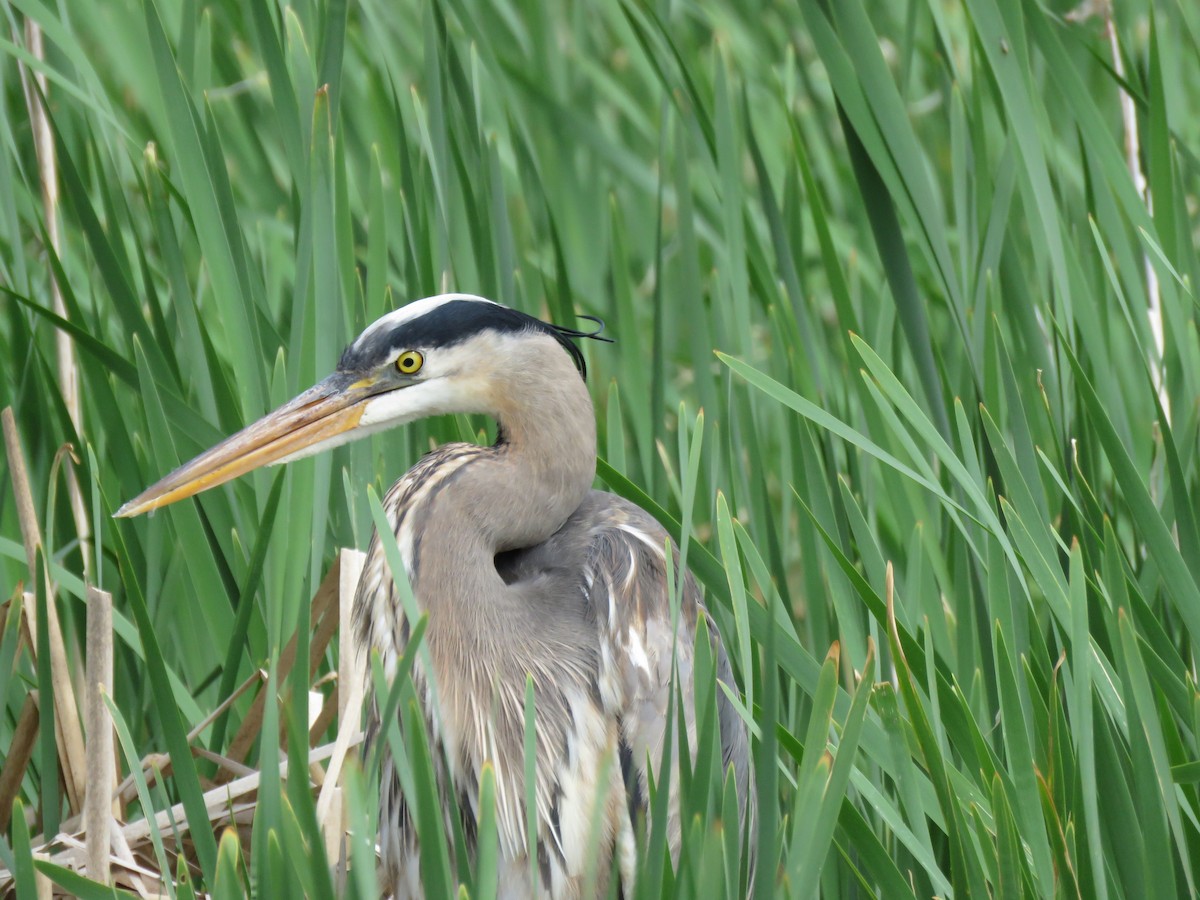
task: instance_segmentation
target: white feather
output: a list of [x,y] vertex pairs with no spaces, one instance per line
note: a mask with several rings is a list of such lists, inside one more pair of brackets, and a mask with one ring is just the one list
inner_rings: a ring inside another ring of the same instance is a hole
[[430,297],[411,302],[381,317],[365,329],[352,345],[355,348],[359,348],[370,342],[373,336],[382,330],[388,330],[401,324],[419,317],[448,302],[459,300],[473,301],[498,305],[491,301],[475,295],[456,293],[449,293]]

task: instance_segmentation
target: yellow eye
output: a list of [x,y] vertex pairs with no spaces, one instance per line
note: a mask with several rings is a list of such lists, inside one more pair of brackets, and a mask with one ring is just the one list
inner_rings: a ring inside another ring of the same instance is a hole
[[417,373],[421,368],[423,364],[423,355],[419,352],[410,350],[400,354],[396,360],[395,364],[397,369],[401,374],[410,375]]

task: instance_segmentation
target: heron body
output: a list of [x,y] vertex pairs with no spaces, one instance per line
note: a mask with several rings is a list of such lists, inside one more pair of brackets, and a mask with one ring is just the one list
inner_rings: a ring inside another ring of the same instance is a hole
[[[482,768],[489,763],[495,773],[501,894],[514,897],[606,895],[614,869],[626,894],[634,884],[636,820],[648,814],[649,783],[665,754],[669,711],[696,751],[692,648],[699,620],[708,616],[693,578],[677,572],[677,552],[663,528],[643,510],[614,495],[591,489],[597,456],[594,414],[574,333],[468,294],[445,295],[412,303],[378,320],[347,348],[333,376],[175,472],[117,512],[129,516],[184,497],[267,463],[287,461],[389,427],[439,413],[484,413],[497,421],[497,441],[489,447],[453,442],[427,454],[390,489],[383,504],[392,535],[373,534],[355,601],[355,624],[363,646],[377,650],[389,680],[406,650],[411,627],[380,541],[396,541],[419,612],[428,615],[425,644],[411,676],[423,710],[442,798],[455,797],[469,853],[473,854]],[[380,847],[390,890],[398,896],[422,896],[418,835],[390,756],[385,751],[380,798]],[[723,692],[717,698],[723,765],[734,772],[742,823],[755,816],[746,727]],[[531,678],[536,700],[535,846],[528,845],[525,773],[525,687]],[[670,779],[667,843],[677,853],[681,837],[677,778]],[[728,660],[711,619],[706,621],[721,681],[736,690]],[[668,565],[680,587],[674,612],[668,593]],[[380,725],[376,706],[367,733],[374,736]]]

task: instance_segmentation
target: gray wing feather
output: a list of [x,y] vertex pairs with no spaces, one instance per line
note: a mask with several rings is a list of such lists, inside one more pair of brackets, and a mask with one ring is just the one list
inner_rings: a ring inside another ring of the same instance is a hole
[[[561,606],[571,604],[569,593],[579,590],[585,618],[596,630],[596,687],[605,716],[619,725],[619,753],[632,825],[649,814],[649,775],[654,773],[656,784],[663,754],[667,714],[674,695],[682,698],[682,709],[675,708],[676,735],[681,721],[687,729],[689,749],[697,747],[694,690],[694,645],[697,623],[704,616],[716,661],[716,677],[736,693],[737,689],[726,652],[692,575],[685,572],[678,593],[678,613],[674,615],[667,589],[666,549],[669,545],[678,580],[678,550],[660,524],[642,509],[614,495],[593,490],[558,533],[536,547],[496,556],[497,570],[507,583],[535,585],[547,579],[559,581],[560,586],[533,591]],[[718,689],[716,700],[724,769],[732,766],[738,791],[740,826],[749,829],[751,855],[755,846],[756,820],[755,795],[747,732],[740,715],[723,691]],[[668,805],[667,838],[673,857],[677,857],[681,837],[677,755],[672,762],[671,794]],[[544,629],[553,617],[552,609],[530,610],[537,620],[526,623],[529,631]],[[632,859],[622,862],[622,881],[632,876]],[[673,685],[673,662],[679,678]]]
[[[631,815],[647,815],[648,777],[652,770],[656,777],[663,755],[666,721],[674,690],[682,699],[682,709],[676,709],[675,721],[686,726],[689,748],[696,748],[696,721],[693,672],[695,631],[700,615],[705,618],[716,659],[718,679],[736,692],[730,663],[715,625],[701,601],[700,591],[690,573],[684,573],[676,618],[667,591],[666,549],[669,545],[674,567],[678,570],[678,550],[658,522],[638,507],[611,494],[594,492],[577,513],[589,522],[590,541],[585,569],[585,590],[595,609],[600,640],[600,691],[603,705],[620,723],[622,746],[621,751]],[[733,767],[738,790],[739,811],[743,826],[749,814],[752,834],[755,824],[754,795],[747,734],[744,722],[723,691],[718,690],[717,701],[723,765]],[[677,854],[681,837],[677,775],[672,775],[667,834],[673,857]],[[679,681],[672,682],[673,657]]]

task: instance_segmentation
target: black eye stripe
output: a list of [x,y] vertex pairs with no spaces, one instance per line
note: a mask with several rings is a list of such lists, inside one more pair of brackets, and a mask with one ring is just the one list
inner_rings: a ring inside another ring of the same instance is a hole
[[475,299],[450,299],[414,318],[408,319],[386,329],[370,330],[345,349],[338,368],[345,371],[365,371],[387,362],[397,347],[431,350],[453,347],[481,333],[516,334],[524,332],[539,332],[554,338],[571,358],[581,375],[585,374],[583,355],[576,342],[584,338],[608,341],[598,333],[603,324],[591,317],[580,317],[595,322],[600,327],[588,332],[551,325],[514,309]]

